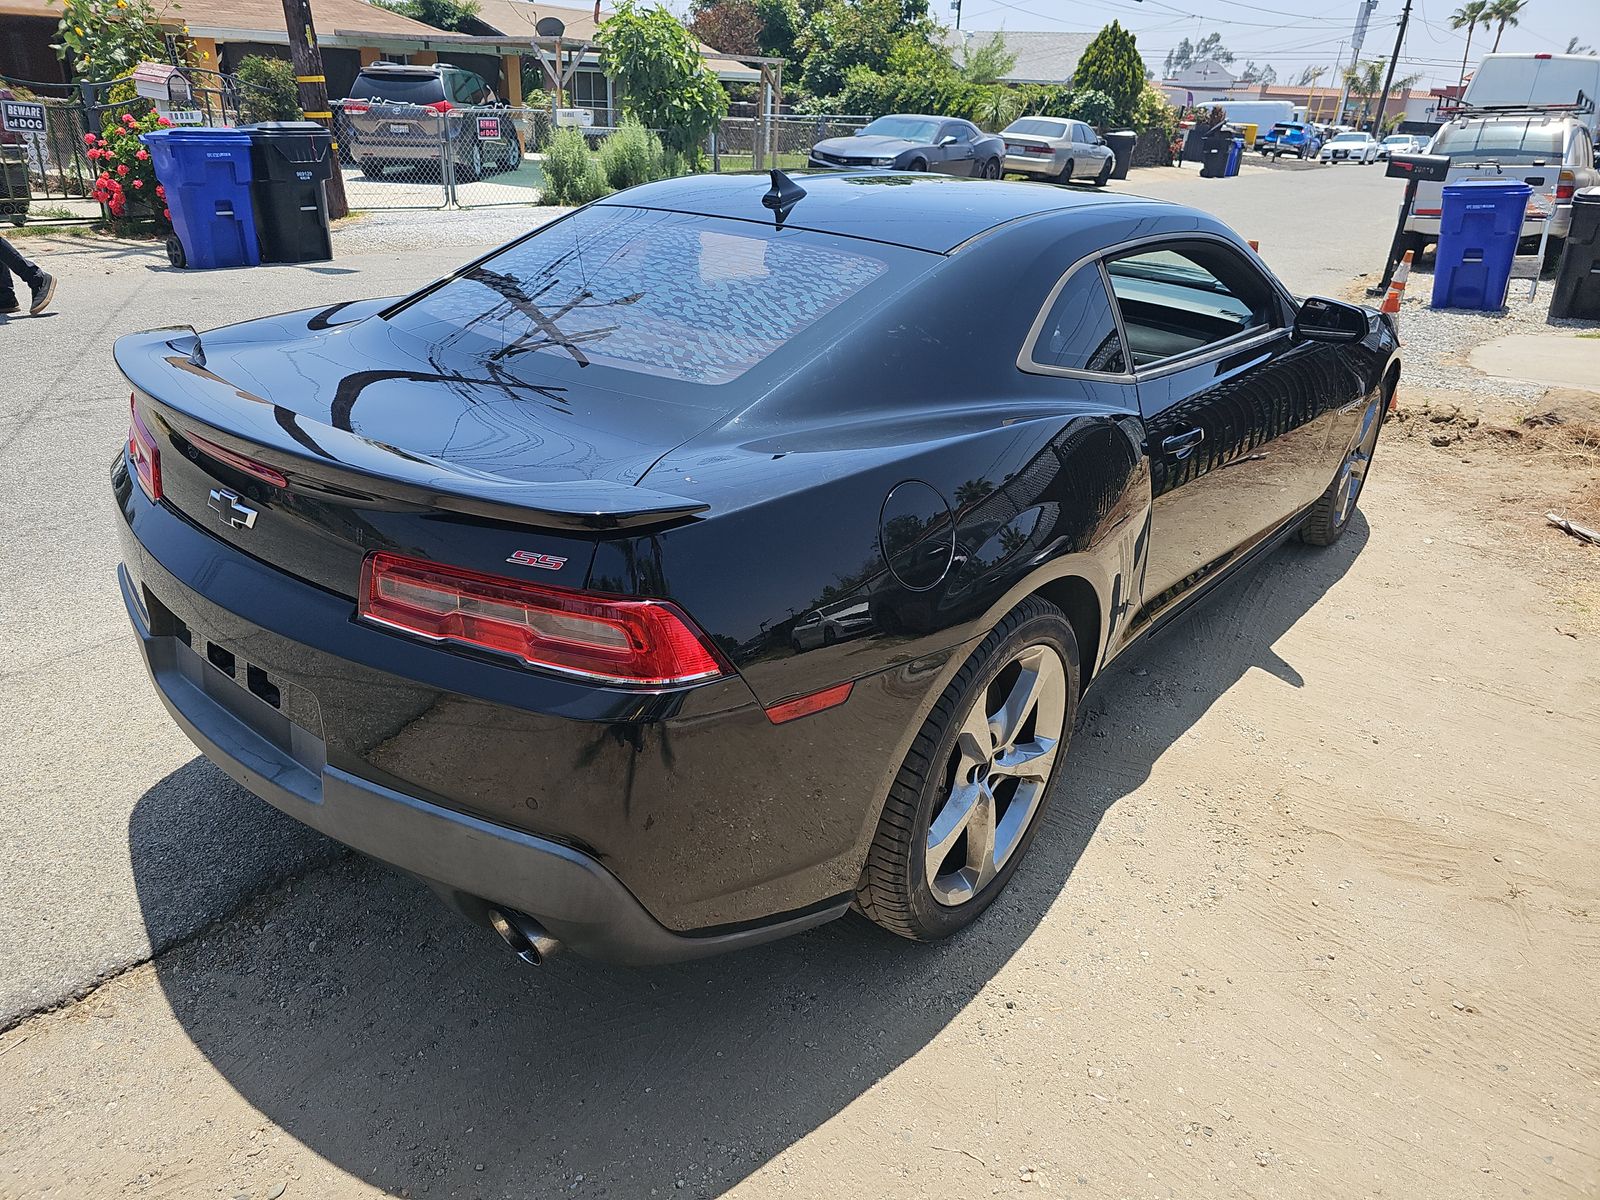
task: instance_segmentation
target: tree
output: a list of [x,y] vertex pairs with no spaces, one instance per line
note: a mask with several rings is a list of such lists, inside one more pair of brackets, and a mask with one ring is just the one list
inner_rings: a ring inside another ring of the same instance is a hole
[[734,54],[755,55],[761,53],[762,20],[753,0],[714,0],[714,2],[694,5],[688,28],[702,42],[716,49]]
[[1329,69],[1325,66],[1308,66],[1302,70],[1296,81],[1295,87],[1315,87],[1320,79]]
[[705,65],[689,32],[663,5],[641,10],[632,0],[625,0],[601,26],[597,36],[603,70],[623,86],[623,112],[638,119],[647,128],[659,131],[664,143],[686,155],[696,155],[703,139],[727,112],[727,96],[715,74]]
[[471,34],[488,33],[488,27],[477,19],[479,7],[475,0],[373,0],[379,6],[401,14],[409,18],[442,30]]
[[1565,53],[1570,54],[1587,54],[1593,56],[1597,53],[1594,48],[1586,44],[1580,44],[1579,37],[1573,36],[1569,40]]
[[939,31],[928,15],[926,0],[825,0],[798,35],[796,47],[804,63],[800,81],[803,89],[815,96],[832,96],[840,91],[849,68],[861,65],[881,74],[887,69],[889,56],[903,36],[909,36],[916,43],[949,58],[938,39]]
[[1455,30],[1467,29],[1467,37],[1458,84],[1464,83],[1473,32],[1480,23],[1487,29],[1490,23],[1487,0],[1471,0],[1449,16],[1450,27]]
[[299,120],[303,116],[298,97],[298,87],[292,64],[285,59],[251,55],[244,58],[237,67],[236,78],[241,86],[239,106],[242,123]]
[[1017,60],[1016,54],[1007,50],[1003,35],[997,31],[989,41],[965,52],[961,69],[962,75],[970,82],[978,84],[994,84],[1014,68]]
[[1192,43],[1186,36],[1164,59],[1164,77],[1170,78],[1180,71],[1208,58],[1224,64],[1231,64],[1235,59],[1235,55],[1224,47],[1219,33],[1213,32],[1204,37],[1197,43]]
[[1073,76],[1072,85],[1075,90],[1096,90],[1108,95],[1114,106],[1113,121],[1120,124],[1129,120],[1145,85],[1143,62],[1138,52],[1135,35],[1115,20],[1100,31],[1084,51]]
[[125,77],[142,61],[165,62],[169,53],[160,15],[148,0],[63,0],[63,12],[57,26],[58,41],[51,45],[77,79],[90,82],[105,82]]
[[1518,15],[1525,6],[1528,0],[1489,0],[1486,16],[1488,20],[1495,22],[1496,28],[1495,40],[1490,53],[1497,52],[1504,29],[1509,25],[1515,28],[1519,23]]
[[801,10],[796,0],[753,0],[762,26],[759,47],[761,55],[784,58],[792,62],[797,58],[796,41],[802,22]]
[[[1366,125],[1372,101],[1380,95],[1384,84],[1385,64],[1382,60],[1367,60],[1346,69],[1343,75],[1344,82],[1352,94],[1360,97],[1362,101],[1361,111],[1355,124],[1358,129]],[[1419,76],[1414,74],[1401,78],[1396,78],[1391,86],[1403,96],[1409,88],[1417,82]],[[1384,112],[1379,112],[1374,121],[1374,127],[1381,126],[1384,116]]]
[[1276,70],[1268,63],[1258,67],[1253,60],[1248,60],[1239,79],[1241,83],[1249,84],[1272,85],[1278,80]]

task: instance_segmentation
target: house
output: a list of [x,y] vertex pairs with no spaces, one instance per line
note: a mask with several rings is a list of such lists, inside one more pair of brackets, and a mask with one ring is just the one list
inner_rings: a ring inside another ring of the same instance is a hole
[[[999,78],[999,82],[1012,85],[1032,84],[1063,85],[1069,83],[1085,50],[1096,35],[1090,32],[1016,31],[1000,31],[1007,51],[1017,59],[1011,69]],[[945,41],[958,65],[974,50],[989,43],[996,35],[995,31],[945,30]]]

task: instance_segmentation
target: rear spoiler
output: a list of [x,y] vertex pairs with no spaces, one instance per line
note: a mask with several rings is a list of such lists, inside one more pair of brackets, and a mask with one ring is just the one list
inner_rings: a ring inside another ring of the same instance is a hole
[[362,437],[250,394],[207,369],[200,337],[192,327],[180,326],[125,336],[114,343],[114,361],[142,399],[181,435],[191,433],[280,471],[294,488],[361,503],[391,502],[456,512],[525,525],[583,531],[631,529],[693,517],[710,509],[707,503],[618,482],[590,479],[536,483],[503,478]]

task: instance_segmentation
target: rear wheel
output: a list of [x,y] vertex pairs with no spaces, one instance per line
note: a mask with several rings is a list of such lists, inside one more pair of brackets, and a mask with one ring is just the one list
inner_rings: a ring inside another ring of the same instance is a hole
[[1374,453],[1391,389],[1383,388],[1374,402],[1364,411],[1359,434],[1331,484],[1311,509],[1300,531],[1301,540],[1313,545],[1326,546],[1338,540],[1350,524]]
[[383,164],[378,160],[370,158],[364,158],[359,161],[359,167],[364,177],[372,179],[379,179],[383,177]]
[[1075,161],[1068,158],[1057,177],[1057,182],[1064,184],[1071,182],[1075,167]]
[[999,179],[1001,175],[1001,165],[998,158],[993,158],[986,161],[983,165],[981,174],[984,179]]
[[186,253],[180,239],[175,235],[169,235],[165,243],[165,248],[170,262],[173,267],[181,269],[186,266]]
[[980,644],[934,706],[900,768],[885,805],[857,893],[856,908],[885,929],[912,940],[929,941],[949,936],[971,923],[1007,886],[1035,835],[1058,764],[1065,758],[1078,700],[1078,651],[1072,628],[1060,610],[1035,598],[1014,609]]

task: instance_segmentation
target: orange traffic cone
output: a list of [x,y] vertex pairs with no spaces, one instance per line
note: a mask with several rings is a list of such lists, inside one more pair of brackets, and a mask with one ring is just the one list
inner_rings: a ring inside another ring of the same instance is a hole
[[1407,282],[1414,255],[1413,251],[1407,250],[1397,267],[1379,311],[1389,315],[1398,330],[1399,323],[1400,301]]

